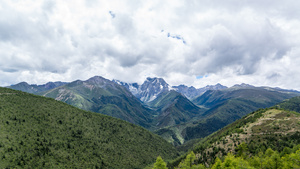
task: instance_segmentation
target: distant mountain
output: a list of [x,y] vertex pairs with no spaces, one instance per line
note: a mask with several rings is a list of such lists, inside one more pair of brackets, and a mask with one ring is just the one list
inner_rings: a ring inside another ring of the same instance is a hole
[[111,80],[114,82],[122,86],[123,86],[130,91],[133,95],[137,96],[139,93],[139,89],[140,85],[137,83],[128,83],[117,80],[113,79],[115,80]]
[[136,83],[129,83],[123,82],[116,80],[112,80],[116,83],[125,87],[126,88],[134,95],[140,100],[145,103],[150,102],[157,98],[157,96],[164,92],[172,90],[171,89],[171,87],[166,83],[164,79],[160,78],[152,78],[148,77],[141,86]]
[[[300,114],[281,109],[273,108],[269,108],[265,109],[260,109],[242,118],[199,141],[191,150],[198,156],[196,163],[200,164],[202,163],[207,165],[212,164],[217,157],[221,158],[228,154],[229,152],[245,158],[254,156],[266,151],[269,147],[274,151],[279,152],[280,156],[284,156],[286,154],[291,152],[293,147],[297,148],[295,151],[299,149],[300,139],[300,127],[299,123],[300,119]],[[177,166],[184,157],[184,155],[173,162],[170,166]]]
[[199,96],[209,90],[215,90],[226,89],[227,87],[220,84],[219,83],[215,85],[209,85],[205,87],[197,89],[193,86],[189,87],[184,85],[174,86],[171,87],[164,79],[155,77],[153,78],[148,77],[144,82],[142,85],[140,85],[136,83],[128,83],[117,80],[112,80],[116,83],[123,86],[129,90],[129,91],[143,102],[146,103],[150,102],[157,98],[161,93],[166,93],[164,92],[174,90],[182,94],[189,99],[192,99],[198,96]]
[[227,87],[222,85],[218,83],[219,84],[213,85],[208,85],[205,87],[196,89],[196,88],[192,86],[190,87],[183,85],[176,86],[172,86],[173,89],[180,93],[181,93],[191,100],[201,95],[207,91],[210,90],[217,90],[226,89]]
[[[141,127],[129,123],[124,121],[97,113],[87,112],[53,99],[30,94],[19,91],[6,88],[0,88],[0,158],[1,156],[0,168],[122,168],[126,169],[139,168],[143,168],[150,164],[154,163],[157,156],[161,156],[165,159],[172,159],[178,155],[173,146],[158,136]],[[96,77],[83,84],[88,87],[81,89],[86,90],[92,89],[99,90],[96,84],[107,88],[114,87],[104,83],[110,83],[103,79]],[[76,83],[83,83],[77,81],[67,88],[66,86],[60,90],[68,90],[75,94]]]
[[189,87],[185,85],[180,85],[178,86],[172,86],[173,89],[182,94],[188,98],[191,99],[189,98],[193,98],[202,94],[203,93],[194,87],[193,86]]
[[23,82],[13,85],[6,87],[9,88],[26,92],[35,94],[49,90],[53,89],[60,86],[67,84],[67,82],[63,82],[57,81],[59,82],[49,82],[45,84],[41,85],[31,84],[32,85],[27,84],[29,83]]
[[[144,127],[151,130],[183,123],[198,119],[205,110],[195,105],[183,95],[177,92],[172,88],[161,78],[147,78],[145,82],[141,85],[134,83],[127,83],[116,80],[110,81],[101,77],[97,76],[85,81],[78,80],[58,87],[51,86],[50,90],[35,90],[33,93],[39,94],[48,97],[54,98],[85,110],[97,112],[122,119]],[[25,87],[18,89],[28,92],[28,89],[35,89],[38,87],[34,85],[31,86],[25,83]],[[41,85],[39,88],[51,85]],[[143,100],[143,104],[139,102]]]
[[[207,136],[212,133],[242,117],[260,108],[264,108],[272,106],[286,99],[299,95],[298,91],[293,93],[288,92],[269,90],[259,87],[248,87],[250,86],[240,87],[235,86],[230,88],[221,90],[216,90],[214,91],[210,90],[193,100],[195,104],[201,107],[208,108],[205,112],[201,114],[201,118],[197,121],[192,121],[184,124],[176,125],[172,127],[164,128],[155,132],[162,136],[167,140],[171,141],[175,145],[179,145],[189,140],[200,138]],[[178,140],[185,140],[182,142],[178,142]]]
[[191,101],[182,94],[176,91],[175,92],[176,88],[172,88],[161,78],[148,78],[141,86],[136,83],[127,83],[115,80],[113,81],[116,83],[123,86],[133,93],[136,97],[143,101],[145,106],[155,111],[158,115],[154,118],[153,129],[175,125],[187,122],[193,119],[194,120],[198,118],[204,111],[204,109],[200,108],[192,103]]
[[236,84],[230,88],[251,88],[255,87],[255,86],[243,83],[239,84]]
[[119,118],[138,125],[148,128],[151,126],[155,112],[145,108],[135,96],[130,93],[127,89],[111,81],[99,76],[95,76],[85,81],[78,80],[57,88],[50,90],[43,94],[44,96],[54,98],[57,100],[59,100],[82,109],[100,113]]
[[173,90],[169,91],[165,91],[165,92],[160,94],[156,99],[152,101],[147,103],[148,106],[153,109],[157,111],[159,115],[154,119],[156,119],[155,126],[160,128],[163,127],[175,125],[190,121],[190,120],[199,118],[204,111],[204,110],[195,105],[183,95]]
[[139,88],[139,91],[137,95],[136,96],[143,102],[150,102],[157,98],[157,96],[164,92],[169,91],[170,91],[170,86],[163,80],[165,79],[159,78],[149,78],[149,76]]

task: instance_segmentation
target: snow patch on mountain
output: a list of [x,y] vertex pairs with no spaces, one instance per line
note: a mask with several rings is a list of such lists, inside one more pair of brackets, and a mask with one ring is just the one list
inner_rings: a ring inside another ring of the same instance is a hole
[[213,85],[209,85],[205,87],[197,89],[193,86],[189,87],[184,85],[174,86],[170,86],[170,85],[166,83],[164,79],[155,77],[153,78],[148,77],[144,82],[142,85],[140,85],[136,83],[130,83],[122,82],[118,80],[112,80],[116,83],[125,87],[135,96],[143,102],[147,103],[152,101],[158,97],[161,94],[168,91],[174,90],[182,94],[189,99],[192,99],[204,93],[208,90],[218,90],[227,88],[227,87],[220,84]]

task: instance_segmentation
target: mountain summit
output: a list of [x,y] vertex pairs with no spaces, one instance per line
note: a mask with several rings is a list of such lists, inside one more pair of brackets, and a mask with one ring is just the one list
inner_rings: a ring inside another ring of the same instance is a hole
[[126,88],[134,95],[140,100],[145,103],[147,103],[151,102],[157,98],[162,94],[167,93],[165,92],[173,90],[175,91],[182,94],[183,95],[189,99],[192,100],[197,97],[209,90],[217,90],[226,89],[227,87],[220,84],[219,83],[215,85],[208,85],[204,87],[200,88],[196,88],[192,86],[189,87],[185,85],[174,86],[170,86],[163,78],[158,78],[156,77],[152,78],[148,77],[143,83],[144,84],[140,85],[136,83],[128,83],[117,80],[112,80],[116,83]]
[[136,97],[123,87],[109,80],[99,76],[95,76],[85,81],[78,80],[51,90],[47,91],[43,96],[54,98],[57,100],[59,100],[82,109],[100,113],[119,118],[135,124],[137,124],[146,128],[149,128],[152,121],[152,112],[145,108]]
[[148,77],[145,82],[141,85],[139,89],[139,93],[137,96],[140,100],[144,102],[148,102],[152,101],[157,98],[158,95],[166,91],[170,91],[171,88],[170,87],[165,81],[164,79],[160,78],[152,78]]
[[117,80],[112,80],[116,83],[126,88],[134,95],[140,100],[145,103],[151,102],[151,101],[155,100],[158,96],[159,95],[172,89],[169,84],[167,84],[163,78],[159,78],[155,77],[153,78],[149,77],[142,83],[144,84],[140,85],[136,83],[128,83]]

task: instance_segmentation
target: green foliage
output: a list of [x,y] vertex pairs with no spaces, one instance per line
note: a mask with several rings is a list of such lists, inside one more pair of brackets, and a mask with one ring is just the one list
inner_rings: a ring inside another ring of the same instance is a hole
[[186,169],[191,169],[193,165],[196,158],[194,152],[190,152],[186,157],[186,159],[182,162],[180,163],[179,168]]
[[185,161],[183,161],[179,164],[178,168],[183,169],[202,169],[207,168],[202,164],[195,165],[196,156],[195,155],[193,151],[189,153],[184,160]]
[[0,168],[142,168],[154,162],[157,156],[160,155],[165,159],[170,159],[176,157],[177,153],[174,147],[158,136],[151,133],[143,128],[118,119],[96,113],[84,111],[53,99],[25,93],[5,88],[0,88]]
[[[262,168],[266,169],[270,169],[293,168],[300,168],[300,145],[293,147],[293,152],[283,155],[285,156],[280,156],[280,153],[269,148],[263,153],[261,152],[254,156],[250,157],[248,156],[244,158],[238,155],[233,155],[232,153],[228,153],[222,160],[217,157],[214,163],[208,167],[202,164],[196,164],[195,161],[196,157],[193,152],[189,153],[185,159],[175,168],[188,169],[203,169],[207,168],[216,169],[258,169]],[[238,148],[240,148],[246,151],[247,149],[245,144],[244,144]],[[299,149],[295,151],[298,147]]]
[[286,100],[278,105],[279,108],[282,108],[286,110],[294,111],[300,113],[300,97],[293,97],[293,98]]
[[247,156],[247,153],[249,153],[248,149],[248,145],[244,142],[241,143],[241,144],[237,146],[237,151],[236,149],[237,155],[237,156],[243,158],[244,160]]
[[[273,149],[267,149],[264,153],[260,153],[257,155],[251,157],[241,158],[240,156],[236,156],[231,153],[229,153],[225,156],[223,161],[222,159],[216,158],[215,163],[208,168],[215,169],[258,169],[262,168],[269,169],[293,168],[299,168],[300,166],[300,149],[295,152],[287,154],[283,155],[285,156],[280,156],[280,154],[276,151],[271,150]],[[179,165],[178,168],[190,169],[199,168],[207,168],[203,165],[195,164],[194,163],[186,162],[187,158],[184,162]],[[185,163],[189,165],[183,165],[181,164],[186,164]]]
[[166,164],[161,157],[162,156],[158,156],[155,164],[154,165],[153,169],[167,169],[167,165]]

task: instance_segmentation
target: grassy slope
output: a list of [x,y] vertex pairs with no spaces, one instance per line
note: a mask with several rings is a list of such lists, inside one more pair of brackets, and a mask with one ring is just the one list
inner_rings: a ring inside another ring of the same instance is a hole
[[[267,148],[271,148],[280,152],[283,151],[284,147],[292,147],[300,143],[300,113],[290,112],[286,110],[273,108],[268,109],[261,109],[227,126],[203,139],[193,148],[193,150],[197,156],[198,163],[204,163],[209,164],[214,161],[217,156],[221,157],[225,155],[229,152],[235,153],[237,145],[241,144],[243,142],[247,143],[248,145],[249,152],[254,155],[260,152],[264,152]],[[170,166],[177,166],[183,157],[181,157],[174,161]]]
[[177,155],[176,150],[164,140],[158,136],[153,134],[142,128],[121,120],[96,113],[87,112],[50,98],[41,97],[5,88],[0,88],[0,160],[1,158],[0,168],[92,168],[96,167],[101,168],[141,168],[155,161],[156,157],[160,155],[167,159],[173,158]]

